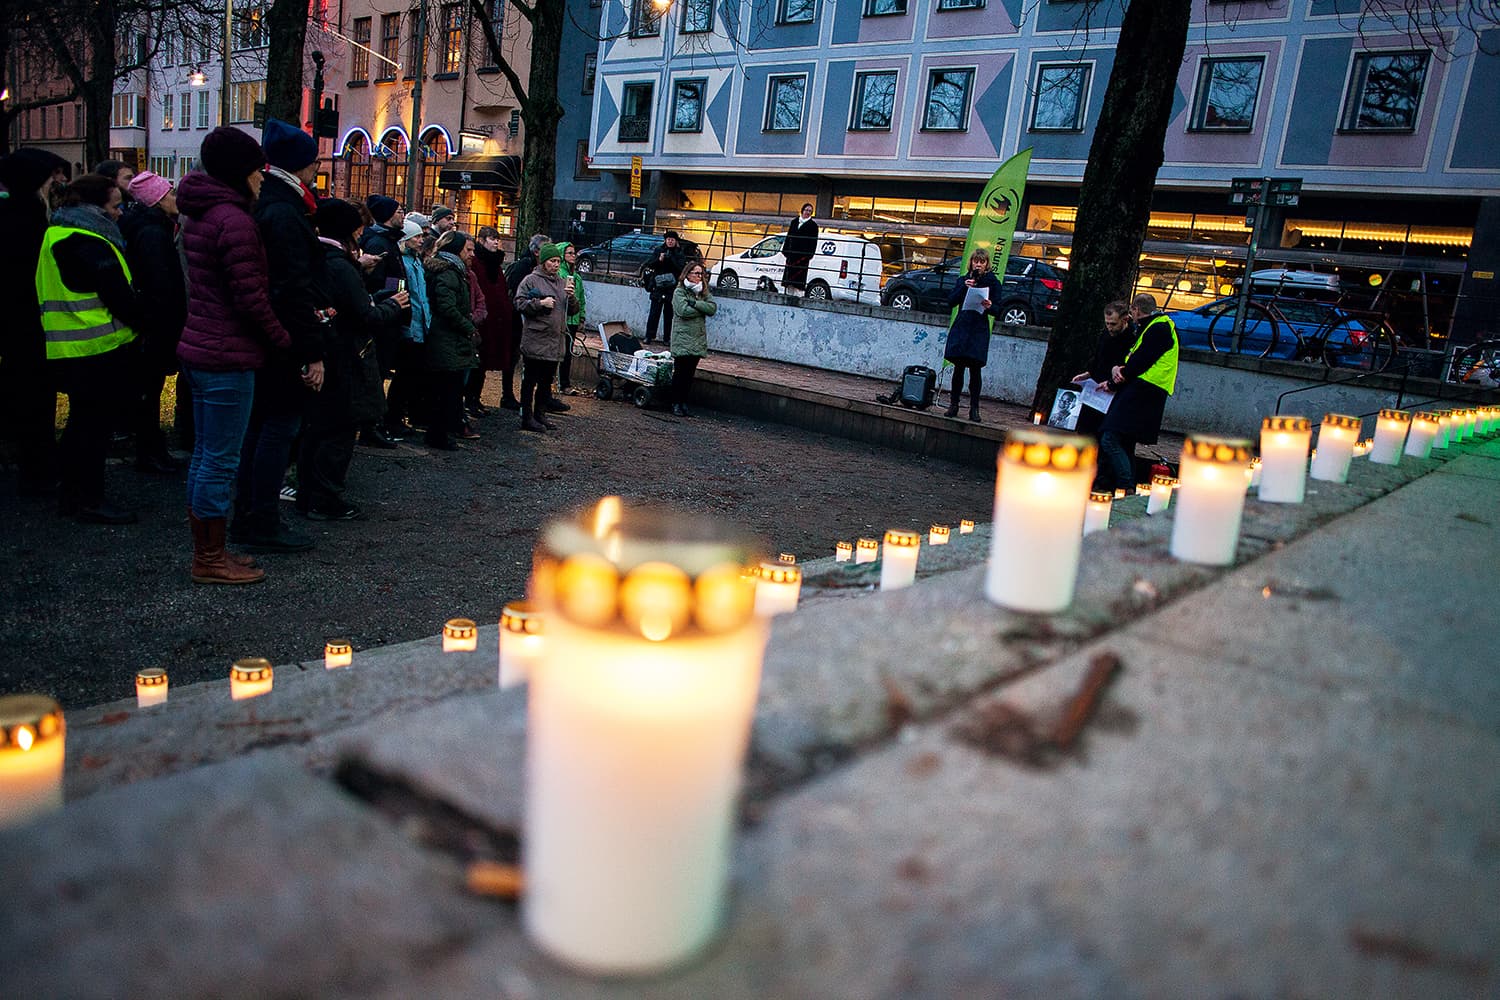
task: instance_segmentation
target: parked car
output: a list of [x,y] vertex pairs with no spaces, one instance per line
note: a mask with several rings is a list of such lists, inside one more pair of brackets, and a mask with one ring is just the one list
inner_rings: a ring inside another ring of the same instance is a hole
[[[875,243],[862,237],[839,233],[822,234],[808,269],[806,292],[808,298],[849,300],[872,305],[879,303],[882,269],[881,248]],[[786,264],[782,251],[785,233],[764,238],[743,252],[725,257],[715,269],[717,288],[724,289],[750,287],[775,291],[780,289]]]
[[[1322,357],[1330,366],[1384,369],[1398,346],[1392,334],[1373,328],[1365,321],[1332,304],[1315,300],[1251,295],[1241,343],[1241,353],[1272,358],[1315,360]],[[1178,331],[1180,346],[1228,352],[1232,349],[1233,324],[1239,299],[1230,296],[1194,309],[1168,312]]]
[[[1066,272],[1034,258],[1011,256],[1007,261],[1003,284],[1005,296],[1001,304],[1001,322],[1007,325],[1052,325]],[[889,279],[882,293],[882,304],[892,308],[946,313],[949,308],[948,297],[959,276],[960,256],[953,256],[933,267],[905,271]]]
[[[646,264],[652,255],[664,242],[661,235],[636,231],[620,235],[579,252],[577,268],[580,274],[616,275],[640,278]],[[690,257],[698,253],[698,246],[691,241],[681,239],[686,255]]]

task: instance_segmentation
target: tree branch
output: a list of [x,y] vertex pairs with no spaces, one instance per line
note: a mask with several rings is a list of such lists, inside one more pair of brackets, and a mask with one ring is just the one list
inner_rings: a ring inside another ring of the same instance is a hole
[[[528,93],[519,76],[504,55],[493,21],[481,0],[470,0],[471,8],[475,20],[482,29],[487,49],[494,63],[501,71],[524,110],[526,110],[529,103]],[[528,20],[535,18],[535,10],[528,8],[518,0],[511,0],[512,6],[524,11]]]

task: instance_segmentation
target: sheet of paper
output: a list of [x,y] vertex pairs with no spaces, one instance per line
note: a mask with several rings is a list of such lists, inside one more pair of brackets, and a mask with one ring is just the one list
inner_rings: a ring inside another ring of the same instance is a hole
[[1079,383],[1082,387],[1080,399],[1084,405],[1102,412],[1107,412],[1115,397],[1114,393],[1105,389],[1102,383],[1089,379],[1084,379]]
[[983,305],[988,293],[987,287],[979,286],[968,288],[962,307],[963,311],[983,312]]

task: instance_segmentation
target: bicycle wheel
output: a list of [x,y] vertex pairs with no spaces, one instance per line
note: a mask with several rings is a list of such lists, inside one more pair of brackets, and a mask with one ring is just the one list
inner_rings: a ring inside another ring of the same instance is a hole
[[1500,340],[1490,340],[1474,344],[1455,354],[1448,378],[1449,382],[1494,386],[1500,383]]
[[1351,369],[1372,372],[1384,371],[1391,363],[1397,352],[1397,345],[1393,334],[1383,326],[1371,328],[1354,319],[1344,317],[1320,335],[1323,361],[1330,368]]
[[[1252,301],[1248,305],[1245,324],[1239,353],[1252,355],[1263,358],[1271,355],[1280,340],[1279,322],[1264,306]],[[1211,350],[1220,353],[1231,353],[1233,344],[1233,324],[1236,310],[1231,308],[1221,312],[1211,320],[1208,329],[1208,340]]]

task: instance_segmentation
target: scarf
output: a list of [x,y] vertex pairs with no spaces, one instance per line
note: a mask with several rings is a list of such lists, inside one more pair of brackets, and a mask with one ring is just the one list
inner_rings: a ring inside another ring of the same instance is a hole
[[299,192],[310,215],[316,212],[316,199],[312,191],[305,186],[299,177],[279,167],[268,165],[264,170],[269,176],[280,180]]
[[446,251],[440,251],[435,255],[444,259],[458,268],[461,273],[467,274],[468,269],[465,265],[460,257]]
[[117,224],[111,220],[102,208],[87,203],[75,206],[68,206],[57,209],[53,214],[51,220],[52,224],[89,231],[105,239],[123,252],[126,243]]

